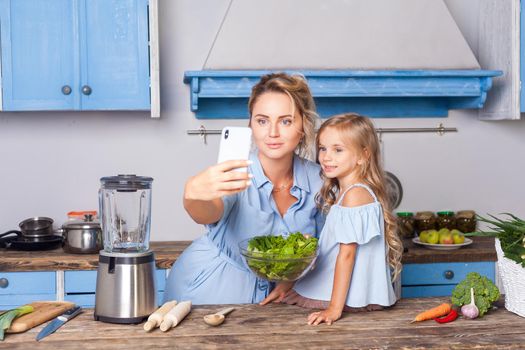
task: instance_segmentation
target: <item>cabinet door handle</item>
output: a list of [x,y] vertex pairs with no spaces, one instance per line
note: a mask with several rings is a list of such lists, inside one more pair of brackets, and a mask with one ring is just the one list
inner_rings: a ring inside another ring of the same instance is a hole
[[9,282],[7,278],[0,278],[0,288],[7,288],[9,284]]
[[92,90],[90,86],[86,85],[84,85],[81,90],[84,95],[90,95],[92,92]]
[[70,95],[72,91],[71,87],[68,85],[64,85],[61,89],[62,93],[65,95]]
[[446,270],[444,273],[444,277],[447,279],[453,279],[454,277],[454,272],[450,270]]

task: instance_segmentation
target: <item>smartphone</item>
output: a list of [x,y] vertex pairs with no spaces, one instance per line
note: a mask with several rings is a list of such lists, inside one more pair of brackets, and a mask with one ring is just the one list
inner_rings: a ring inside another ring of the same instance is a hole
[[[251,146],[252,130],[248,127],[225,127],[222,129],[218,160],[219,163],[229,160],[248,160]],[[235,169],[233,170],[246,172],[248,168],[244,167]]]

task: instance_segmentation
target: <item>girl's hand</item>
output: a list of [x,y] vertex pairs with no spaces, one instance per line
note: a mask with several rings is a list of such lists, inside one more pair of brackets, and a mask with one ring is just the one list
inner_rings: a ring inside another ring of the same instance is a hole
[[311,313],[308,317],[308,324],[311,325],[317,325],[323,322],[327,323],[327,325],[330,325],[341,317],[342,312],[329,307],[325,310],[318,312]]
[[265,305],[271,302],[278,303],[282,301],[286,295],[289,290],[293,287],[294,283],[295,282],[280,282],[264,300],[259,303],[261,305]]
[[185,199],[192,200],[208,201],[220,198],[226,195],[230,195],[245,190],[251,184],[250,180],[252,176],[246,172],[236,171],[231,170],[242,167],[247,167],[252,161],[240,160],[230,160],[210,167],[193,177],[186,183],[185,192]]

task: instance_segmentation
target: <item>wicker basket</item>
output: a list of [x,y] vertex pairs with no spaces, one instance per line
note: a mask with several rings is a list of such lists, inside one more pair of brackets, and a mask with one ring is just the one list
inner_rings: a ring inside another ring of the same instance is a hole
[[500,241],[496,238],[495,245],[498,259],[497,263],[499,272],[503,286],[503,292],[505,295],[505,305],[506,309],[522,317],[525,317],[525,268],[514,261],[505,257],[500,245]]

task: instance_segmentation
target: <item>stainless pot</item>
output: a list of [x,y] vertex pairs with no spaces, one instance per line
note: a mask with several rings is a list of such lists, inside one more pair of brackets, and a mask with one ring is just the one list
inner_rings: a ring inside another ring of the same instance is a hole
[[102,239],[102,230],[99,222],[93,220],[91,215],[86,215],[84,220],[70,221],[63,224],[62,228],[64,239],[64,243],[63,248],[65,252],[79,254],[83,254],[98,253],[103,248]]
[[43,241],[54,238],[53,233],[53,219],[46,217],[32,217],[21,222],[19,225],[20,230],[13,230],[0,234],[0,238],[6,236],[14,234],[21,240],[30,241]]

